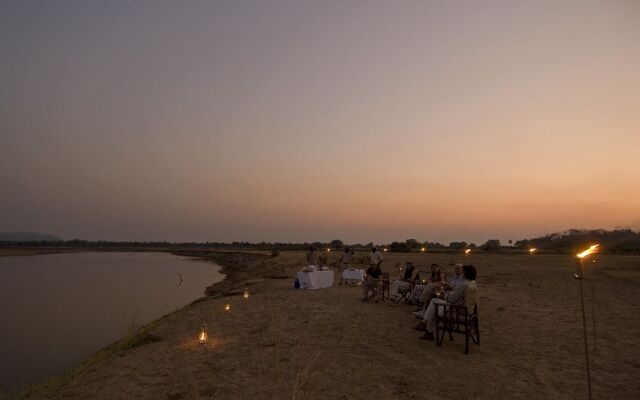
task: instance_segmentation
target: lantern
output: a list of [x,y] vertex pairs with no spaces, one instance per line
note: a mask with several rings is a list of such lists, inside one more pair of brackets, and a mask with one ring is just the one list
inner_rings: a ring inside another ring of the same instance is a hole
[[201,344],[205,344],[207,343],[208,335],[206,325],[207,324],[203,323],[199,334],[198,337],[198,342]]

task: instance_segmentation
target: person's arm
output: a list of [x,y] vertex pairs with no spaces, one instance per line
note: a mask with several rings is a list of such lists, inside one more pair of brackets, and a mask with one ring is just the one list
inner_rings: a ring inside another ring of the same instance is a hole
[[383,258],[381,254],[378,254],[378,261],[377,265],[379,269],[384,259]]
[[452,292],[447,295],[445,300],[449,303],[452,304],[462,304],[464,297],[466,286],[465,284],[459,284],[457,285],[456,285]]

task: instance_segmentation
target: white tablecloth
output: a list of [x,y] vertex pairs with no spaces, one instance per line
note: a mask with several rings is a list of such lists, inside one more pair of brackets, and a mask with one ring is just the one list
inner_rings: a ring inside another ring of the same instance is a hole
[[342,274],[342,278],[345,280],[354,280],[363,281],[364,279],[365,271],[361,269],[345,269]]
[[301,289],[315,289],[332,287],[334,280],[334,273],[331,269],[326,271],[302,272],[297,272],[297,278],[299,281]]

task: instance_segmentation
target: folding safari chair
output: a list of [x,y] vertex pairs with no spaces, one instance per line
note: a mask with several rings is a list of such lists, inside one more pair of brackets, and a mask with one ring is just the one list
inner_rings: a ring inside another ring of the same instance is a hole
[[453,337],[452,333],[461,333],[465,335],[465,348],[464,353],[468,355],[469,349],[469,340],[473,341],[474,344],[479,345],[480,341],[479,321],[478,314],[477,304],[473,306],[473,311],[469,313],[466,306],[455,306],[447,304],[443,304],[435,303],[436,307],[435,318],[435,341],[438,346],[442,346],[444,336],[448,331],[449,340],[453,342]]
[[389,299],[390,295],[390,276],[389,272],[383,272],[382,274],[382,278],[378,278],[378,290],[381,295],[382,300]]

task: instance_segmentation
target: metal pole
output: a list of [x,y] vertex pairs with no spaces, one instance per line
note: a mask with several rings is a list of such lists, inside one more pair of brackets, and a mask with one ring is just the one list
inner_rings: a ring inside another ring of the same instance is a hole
[[590,369],[589,352],[587,336],[586,319],[584,301],[583,286],[584,272],[584,268],[583,263],[581,258],[580,260],[582,276],[580,280],[580,290],[581,304],[583,323],[583,332],[585,349],[586,363],[587,378],[588,390],[588,399],[592,400],[591,387]]
[[593,332],[594,348],[594,352],[597,352],[597,344],[596,323],[595,302],[595,285],[592,277],[591,283],[592,299],[592,312]]

